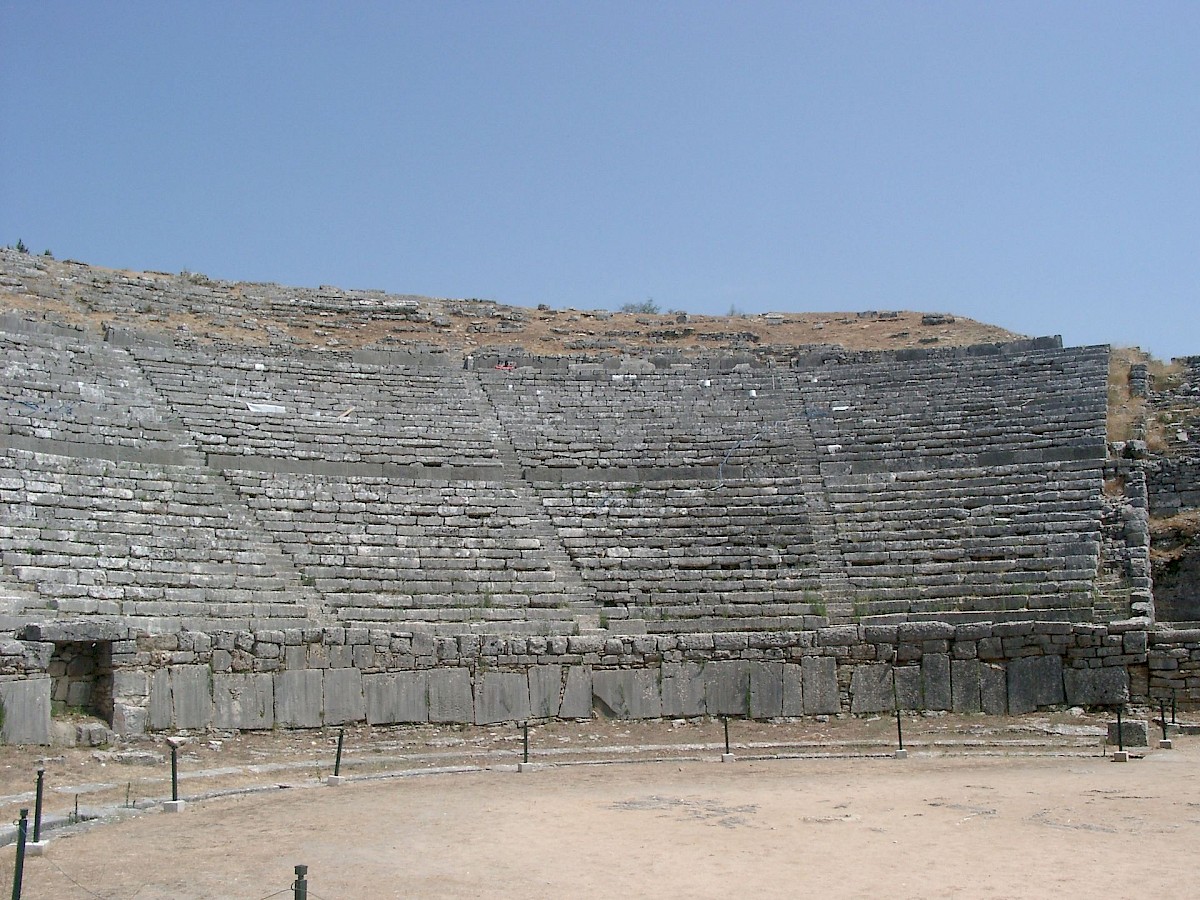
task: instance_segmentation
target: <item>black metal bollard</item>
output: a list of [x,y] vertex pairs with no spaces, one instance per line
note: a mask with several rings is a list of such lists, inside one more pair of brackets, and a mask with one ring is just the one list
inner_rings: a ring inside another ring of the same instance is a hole
[[1118,738],[1118,751],[1124,752],[1123,741],[1122,707],[1122,705],[1118,705],[1117,710],[1117,718],[1118,730],[1117,734]]
[[1160,720],[1162,731],[1162,738],[1164,741],[1168,740],[1168,725],[1165,716],[1165,702],[1160,698]]
[[1176,708],[1177,704],[1176,699],[1176,688],[1171,688],[1172,710],[1172,716],[1171,721],[1172,725],[1177,724],[1176,717]]
[[729,730],[729,720],[727,716],[723,717],[724,733],[724,751],[727,756],[731,754]]
[[176,745],[171,744],[171,771],[172,793],[172,801],[176,803],[179,799],[178,794],[178,749]]
[[45,772],[44,768],[39,768],[37,774],[33,836],[33,843],[40,843],[44,788],[44,778]]
[[891,672],[891,676],[893,691],[893,699],[896,718],[898,751],[905,751],[903,739],[901,712],[899,701],[895,666],[893,665]]
[[18,826],[17,844],[12,889],[12,900],[20,900],[22,891],[23,871],[28,824],[27,820],[28,808],[21,808]]
[[335,761],[334,774],[335,777],[339,777],[343,750],[344,734],[344,726],[339,731]]
[[527,721],[522,723],[523,733],[523,762],[527,764],[529,763],[529,725]]
[[307,865],[295,865],[295,871],[296,879],[294,883],[294,900],[307,900],[307,883],[306,879]]

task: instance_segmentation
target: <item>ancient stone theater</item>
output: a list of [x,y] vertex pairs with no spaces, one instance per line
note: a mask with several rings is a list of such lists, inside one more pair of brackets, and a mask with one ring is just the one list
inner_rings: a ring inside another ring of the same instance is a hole
[[[0,255],[0,679],[5,741],[44,744],[60,711],[91,712],[120,735],[170,730],[299,728],[354,723],[478,723],[592,717],[800,716],[907,709],[1014,714],[1062,704],[1097,706],[1167,697],[1200,702],[1200,639],[1194,532],[1171,531],[1157,600],[1155,520],[1180,525],[1200,506],[1200,471],[1181,417],[1154,441],[1170,403],[1200,396],[1200,360],[1177,360],[1167,383],[1104,346],[1068,347],[1058,337],[957,339],[952,316],[897,313],[826,314],[808,340],[771,338],[795,324],[784,314],[703,320],[683,313],[644,315],[519,308],[360,291],[217,282],[200,275],[122,272],[4,250]],[[888,334],[893,344],[866,350],[834,334]],[[1134,416],[1114,433],[1115,409]]]

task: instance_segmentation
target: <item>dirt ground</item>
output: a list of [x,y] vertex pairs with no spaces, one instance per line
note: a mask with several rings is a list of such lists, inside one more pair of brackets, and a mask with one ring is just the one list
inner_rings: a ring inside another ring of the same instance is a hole
[[[1081,896],[1113,891],[1171,897],[1195,896],[1192,854],[1200,838],[1200,737],[1178,737],[1175,750],[1140,750],[1129,763],[1113,763],[1103,741],[1103,719],[1064,713],[1010,719],[950,716],[904,718],[908,760],[894,760],[895,721],[887,718],[765,723],[730,721],[732,762],[722,762],[724,731],[721,721],[557,723],[530,728],[531,771],[517,772],[524,745],[519,727],[347,728],[340,786],[321,782],[333,767],[337,730],[247,735],[193,734],[180,752],[182,813],[163,813],[160,800],[170,797],[169,752],[162,740],[116,748],[55,750],[13,747],[0,750],[0,802],[9,821],[32,802],[35,769],[46,766],[46,855],[26,859],[23,898],[290,898],[295,864],[307,865],[310,899],[404,897],[792,897],[815,892],[834,897],[990,897]],[[11,886],[14,846],[0,847],[0,891]],[[59,826],[59,817],[73,814],[77,795],[84,823]]]

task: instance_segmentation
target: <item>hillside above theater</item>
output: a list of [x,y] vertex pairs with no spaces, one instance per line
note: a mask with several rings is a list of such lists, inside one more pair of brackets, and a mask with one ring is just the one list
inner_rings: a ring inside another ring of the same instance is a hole
[[479,299],[450,299],[325,286],[310,288],[216,280],[200,274],[125,271],[0,248],[0,310],[95,330],[113,327],[166,334],[176,340],[301,349],[432,348],[464,354],[487,350],[545,355],[604,355],[669,351],[689,355],[733,351],[769,358],[786,356],[798,348],[839,347],[854,351],[959,346],[1010,341],[1023,335],[951,314],[907,311],[797,312],[711,316],[674,311],[659,313],[517,307]]

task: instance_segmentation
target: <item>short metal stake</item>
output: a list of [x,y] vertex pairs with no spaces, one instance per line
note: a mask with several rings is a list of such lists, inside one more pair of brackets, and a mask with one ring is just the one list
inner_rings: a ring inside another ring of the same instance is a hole
[[723,717],[724,733],[724,750],[725,754],[731,754],[729,730],[729,722],[728,717]]
[[21,808],[18,824],[17,844],[12,889],[12,900],[20,900],[22,891],[23,872],[28,824],[27,820],[28,808]]
[[294,900],[307,900],[307,883],[306,879],[307,869],[307,865],[296,865],[294,868],[296,878],[294,884]]
[[1176,699],[1176,688],[1171,688],[1172,710],[1171,725],[1177,724],[1176,715],[1177,702]]
[[178,780],[178,748],[184,741],[179,738],[169,738],[168,742],[171,748],[171,783],[172,799],[162,805],[165,812],[178,813],[184,809],[185,803],[179,799]]
[[336,777],[340,777],[340,769],[342,757],[344,737],[344,726],[339,731],[339,733],[335,760],[334,775]]
[[896,718],[898,747],[894,754],[897,759],[903,759],[907,757],[907,751],[904,746],[903,737],[901,712],[898,695],[895,666],[893,666],[891,671],[895,714]]
[[1160,698],[1160,721],[1162,733],[1162,737],[1159,743],[1159,749],[1173,749],[1173,744],[1168,735],[1168,724],[1165,715],[1165,701]]
[[34,801],[34,844],[42,840],[42,795],[46,790],[46,769],[37,769],[37,795]]
[[1117,725],[1118,749],[1113,756],[1113,761],[1120,762],[1128,762],[1128,754],[1125,750],[1123,744],[1123,704],[1117,706]]
[[523,729],[523,762],[528,765],[529,762],[529,725],[527,721],[522,723]]

